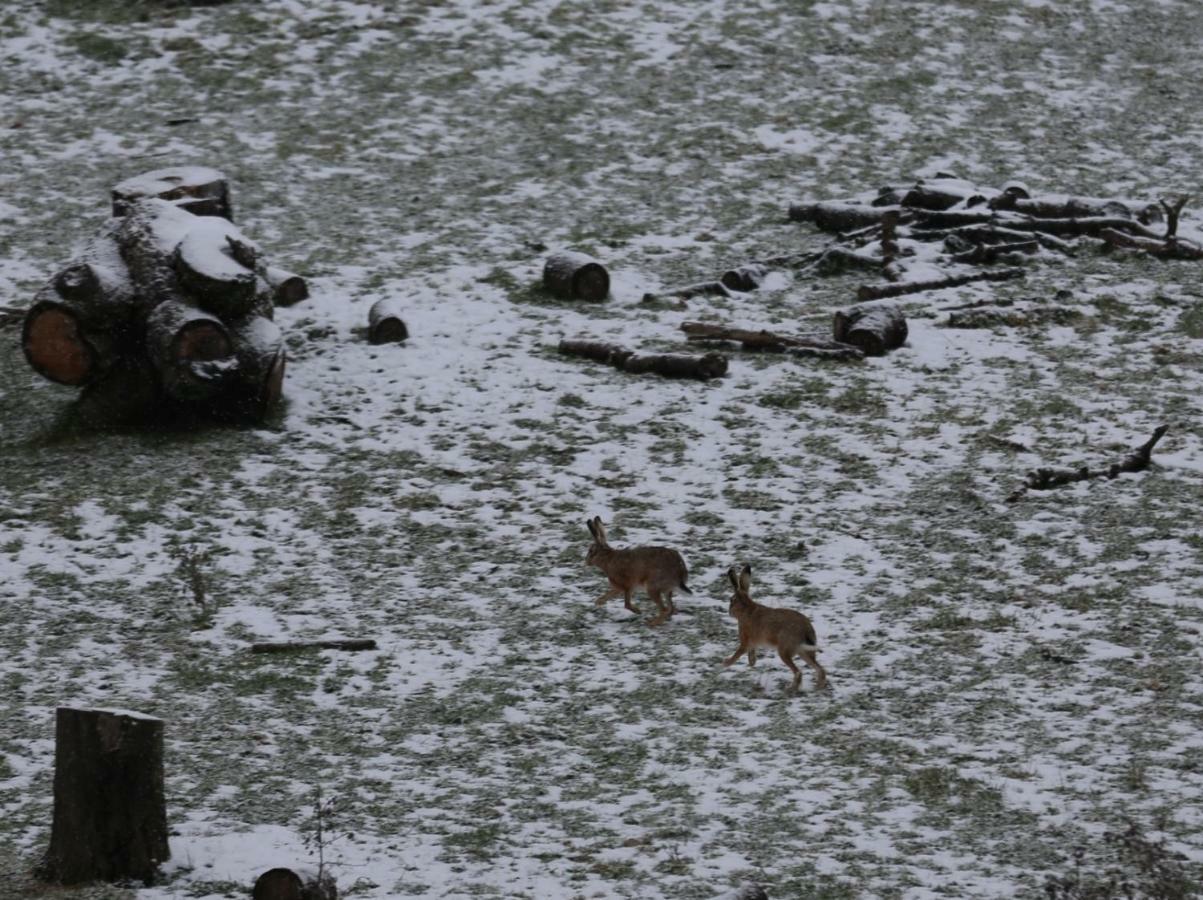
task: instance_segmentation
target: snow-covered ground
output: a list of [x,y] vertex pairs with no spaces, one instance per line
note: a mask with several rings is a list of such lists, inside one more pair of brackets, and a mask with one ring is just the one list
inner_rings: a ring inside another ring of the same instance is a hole
[[[1047,876],[1070,874],[1080,846],[1084,881],[1126,861],[1106,835],[1128,826],[1203,865],[1203,547],[1199,265],[1095,252],[1035,257],[1024,280],[909,297],[910,341],[892,355],[851,365],[732,353],[729,376],[706,384],[633,376],[556,354],[560,337],[588,335],[642,349],[680,350],[685,319],[821,333],[866,276],[777,275],[760,293],[645,305],[643,293],[710,277],[749,258],[826,247],[829,238],[785,219],[789,201],[841,197],[945,170],[989,187],[1017,178],[1039,191],[1146,199],[1196,192],[1203,165],[1203,87],[1195,73],[1203,7],[1191,0],[741,2],[243,2],[194,10],[141,0],[13,0],[0,14],[0,307],[19,307],[104,219],[111,185],[165,164],[212,165],[230,177],[236,221],[274,263],[309,275],[312,299],[276,314],[290,345],[285,407],[267,426],[83,435],[58,427],[76,392],[37,378],[8,326],[0,350],[0,844],[26,869],[49,839],[55,706],[123,707],[165,718],[172,857],[162,884],[132,892],[138,899],[240,896],[266,868],[312,860],[314,789],[336,801],[326,859],[352,897],[709,898],[750,879],[776,897],[1037,897]],[[601,515],[615,544],[666,543],[686,555],[694,593],[665,627],[649,629],[614,604],[595,608],[603,576],[583,566],[591,516]],[[776,659],[722,669],[737,640],[725,571],[751,563],[754,599],[804,610],[816,624],[832,691],[785,696],[789,675]],[[536,288],[546,253],[567,246],[595,254],[611,268],[613,299],[588,308],[550,299]],[[1006,500],[1033,467],[1115,462],[1167,423],[1149,472]],[[1078,315],[1057,326],[949,329],[943,307],[994,296],[1038,306],[1056,295]],[[252,656],[253,640],[374,636],[377,652]],[[410,341],[373,347],[363,337],[369,305],[386,296],[405,304]],[[179,547],[210,553],[204,569],[215,609],[200,617],[179,569]]]

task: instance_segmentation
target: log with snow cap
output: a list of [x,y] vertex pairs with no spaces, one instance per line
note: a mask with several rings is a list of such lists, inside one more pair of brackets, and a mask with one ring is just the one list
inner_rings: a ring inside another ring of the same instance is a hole
[[[98,235],[39,291],[24,320],[23,345],[30,366],[47,378],[70,386],[106,385],[89,397],[114,395],[112,384],[125,385],[120,392],[155,407],[164,402],[260,420],[281,396],[285,364],[282,333],[272,320],[277,298],[295,302],[308,293],[300,277],[268,265],[262,249],[223,215],[198,215],[193,213],[229,209],[221,173],[197,167],[156,171],[122,183],[113,189],[114,211],[120,215],[105,222]],[[138,378],[154,379],[144,390],[125,390]]]

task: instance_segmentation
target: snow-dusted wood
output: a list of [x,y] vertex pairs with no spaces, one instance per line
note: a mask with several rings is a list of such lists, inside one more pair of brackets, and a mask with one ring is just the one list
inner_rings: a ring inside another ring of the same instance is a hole
[[652,373],[667,377],[688,378],[707,380],[725,375],[728,369],[728,359],[719,353],[710,353],[700,356],[675,355],[671,354],[641,355],[620,346],[593,341],[575,340],[562,340],[557,348],[561,354],[581,357],[609,364],[624,371],[637,374]]
[[[744,349],[837,359],[862,359],[865,354],[861,349],[850,344],[820,338],[797,335],[787,335],[761,330],[753,330],[723,326],[711,323],[685,322],[681,326],[689,342],[734,342],[740,344]],[[806,354],[797,353],[798,350],[814,351]]]
[[111,189],[112,212],[115,217],[125,216],[136,201],[147,198],[162,199],[196,215],[219,216],[232,220],[227,179],[216,169],[199,166],[184,166],[159,169],[123,181]]
[[908,328],[904,315],[895,305],[863,305],[838,311],[834,314],[833,335],[835,341],[856,346],[867,356],[880,356],[902,345],[908,336]]
[[168,395],[180,401],[194,401],[211,398],[221,391],[236,369],[239,362],[234,355],[234,345],[226,325],[216,316],[180,300],[172,299],[158,305],[151,313],[146,322],[146,350]]
[[310,649],[330,649],[346,651],[354,651],[373,650],[377,649],[377,642],[372,639],[323,639],[307,641],[262,642],[252,644],[251,649],[252,653],[284,653]]
[[1002,281],[1025,277],[1024,269],[1011,268],[961,275],[949,276],[941,279],[905,282],[877,286],[863,285],[858,288],[857,297],[859,302],[902,296],[909,294],[958,286],[981,281]]
[[271,290],[275,306],[289,307],[310,297],[306,280],[301,276],[278,267],[266,266],[263,271],[263,276]]
[[286,354],[281,330],[273,321],[261,316],[251,316],[231,324],[230,335],[236,361],[235,371],[229,392],[222,399],[222,406],[240,417],[257,421],[262,419],[281,397],[286,364]]
[[746,264],[728,270],[722,274],[720,281],[723,286],[730,290],[735,291],[747,292],[755,290],[760,286],[769,270],[766,265],[758,264]]
[[395,298],[383,298],[374,303],[369,310],[368,319],[368,337],[370,342],[375,344],[404,342],[408,337],[408,330],[402,315],[401,302]]
[[1113,479],[1121,474],[1141,472],[1150,464],[1152,450],[1168,430],[1169,425],[1163,425],[1156,428],[1148,441],[1131,451],[1124,459],[1105,468],[1091,469],[1085,466],[1075,469],[1042,467],[1027,473],[1024,485],[1007,497],[1008,501],[1013,502],[1021,498],[1027,490],[1046,490],[1072,483],[1102,478]]
[[59,707],[56,716],[53,826],[49,846],[38,872],[44,880],[71,885],[92,880],[115,881],[129,878],[150,882],[160,864],[169,858],[163,771],[163,720],[124,711]]
[[181,290],[203,308],[224,318],[244,315],[249,312],[256,296],[257,282],[255,269],[260,253],[258,247],[249,241],[229,221],[213,216],[195,218],[175,251],[174,264]]
[[303,866],[274,868],[260,875],[255,882],[252,895],[253,900],[337,900],[339,895],[336,883],[328,870]]
[[583,253],[567,251],[555,254],[546,259],[543,275],[545,285],[551,293],[564,299],[579,299],[589,301],[604,301],[609,294],[610,282],[609,273],[599,261]]

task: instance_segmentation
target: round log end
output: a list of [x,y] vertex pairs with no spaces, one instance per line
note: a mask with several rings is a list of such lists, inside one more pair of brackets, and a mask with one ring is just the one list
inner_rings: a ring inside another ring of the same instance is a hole
[[573,295],[587,301],[596,302],[605,300],[609,293],[610,285],[610,278],[605,268],[600,263],[592,262],[580,267],[573,276]]
[[202,362],[211,362],[229,357],[233,351],[229,335],[217,322],[201,320],[190,322],[183,326],[177,334],[174,349],[174,357],[179,363]]
[[30,366],[48,379],[62,384],[76,386],[86,384],[97,375],[98,357],[95,349],[83,335],[76,317],[71,311],[50,301],[42,301],[31,308],[24,321],[22,344]]
[[252,896],[253,900],[337,900],[338,894],[335,882],[328,872],[323,871],[320,876],[315,870],[281,868],[271,869],[259,876],[254,886]]
[[718,353],[707,353],[701,358],[699,370],[705,379],[721,377],[727,374],[729,365],[727,357]]
[[395,343],[404,342],[409,337],[407,327],[401,318],[394,316],[389,316],[379,320],[372,324],[369,330],[369,341],[374,344]]

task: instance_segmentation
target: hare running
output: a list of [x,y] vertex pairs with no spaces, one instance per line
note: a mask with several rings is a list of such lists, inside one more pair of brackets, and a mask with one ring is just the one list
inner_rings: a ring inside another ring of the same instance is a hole
[[633,593],[642,587],[657,606],[660,614],[648,622],[649,626],[661,625],[677,610],[673,601],[673,591],[679,590],[687,594],[692,593],[686,585],[687,569],[684,560],[676,550],[656,546],[615,549],[608,544],[605,530],[599,516],[586,522],[593,539],[586,557],[586,564],[595,566],[607,576],[611,587],[594,602],[599,606],[616,597],[623,596],[625,608],[639,615],[640,611],[632,602]]
[[724,666],[731,666],[746,652],[750,666],[754,666],[758,648],[776,648],[780,658],[794,673],[792,691],[796,692],[801,684],[802,673],[794,663],[793,657],[799,656],[816,671],[816,689],[823,689],[827,684],[826,672],[816,659],[818,649],[815,628],[805,615],[790,609],[766,607],[752,600],[749,595],[751,568],[746,564],[740,572],[734,565],[727,574],[735,590],[728,612],[739,622],[739,645],[734,654],[724,661]]

